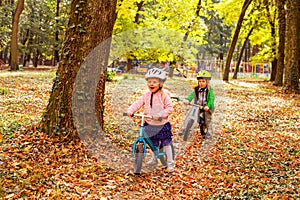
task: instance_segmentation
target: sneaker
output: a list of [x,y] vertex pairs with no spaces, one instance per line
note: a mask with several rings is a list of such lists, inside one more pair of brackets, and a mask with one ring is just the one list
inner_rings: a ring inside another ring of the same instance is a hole
[[172,162],[167,162],[167,170],[170,172],[174,171],[175,166],[174,161],[170,161]]
[[153,165],[157,165],[158,163],[158,161],[156,157],[152,157],[147,163],[147,165],[151,165],[152,166]]
[[205,136],[205,139],[210,139],[212,136],[213,135],[209,132],[207,132]]
[[179,132],[178,135],[181,136],[183,135],[183,132]]

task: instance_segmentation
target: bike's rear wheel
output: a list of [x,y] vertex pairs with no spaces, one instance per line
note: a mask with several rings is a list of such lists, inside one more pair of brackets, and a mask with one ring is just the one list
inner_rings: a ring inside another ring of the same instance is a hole
[[[161,161],[162,165],[167,166],[167,155],[166,154],[163,156],[159,157],[160,161]],[[174,152],[174,148],[173,143],[170,143],[170,144],[172,151],[173,161],[175,157]],[[164,152],[163,147],[160,147],[159,149],[159,153],[163,153]]]
[[141,173],[142,165],[144,157],[144,143],[138,143],[136,146],[134,157],[134,174],[139,174]]
[[188,123],[183,132],[184,137],[183,138],[184,141],[187,141],[190,131],[191,128],[194,122],[194,120],[189,120]]

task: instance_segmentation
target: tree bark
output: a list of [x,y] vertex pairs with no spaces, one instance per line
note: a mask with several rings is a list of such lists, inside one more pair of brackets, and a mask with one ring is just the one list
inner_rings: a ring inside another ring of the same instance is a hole
[[[112,32],[116,17],[116,6],[117,0],[73,0],[71,3],[71,8],[69,24],[66,34],[66,41],[63,46],[62,52],[62,56],[60,61],[47,108],[40,125],[41,129],[50,136],[56,136],[75,139],[79,137],[77,127],[86,122],[90,122],[91,127],[82,127],[87,131],[95,131],[93,125],[98,123],[103,127],[104,96],[106,71],[111,41]],[[97,121],[90,121],[96,117],[97,115]]]
[[[271,15],[269,7],[268,1],[264,2],[267,13],[268,21],[270,25],[271,29],[271,36],[273,39],[272,38],[271,51],[273,56],[274,54],[274,60],[271,61],[271,68],[272,66],[270,81],[274,81],[276,76],[277,70],[277,65],[276,48],[276,37],[275,24],[275,20]],[[276,16],[275,14],[274,16]]]
[[136,24],[139,24],[140,22],[140,11],[142,11],[144,3],[144,1],[139,1],[141,2],[136,2],[137,10],[137,12],[135,16],[135,20],[134,20]]
[[190,30],[193,25],[195,22],[200,16],[200,11],[202,7],[201,4],[202,0],[198,0],[197,6],[195,14],[196,16],[192,21],[187,28],[187,30],[183,39],[183,41],[187,41],[188,37],[190,33]]
[[237,79],[237,72],[242,59],[242,56],[248,40],[254,29],[254,27],[252,27],[248,33],[246,37],[242,47],[241,50],[237,63],[236,67],[234,71],[233,79]]
[[59,28],[59,22],[58,18],[60,15],[60,0],[57,0],[56,3],[56,18],[57,16],[56,23],[55,40],[54,56],[53,65],[54,66],[56,66],[59,61],[59,52],[58,48],[59,40],[59,31],[58,26]]
[[299,93],[299,83],[300,53],[299,48],[300,50],[300,39],[299,35],[300,29],[300,22],[299,18],[300,14],[300,0],[286,0],[286,6],[288,11],[286,17],[286,37],[285,56],[286,64],[284,82],[284,91],[290,93]]
[[278,61],[277,66],[277,71],[274,83],[274,85],[278,86],[282,86],[283,84],[283,75],[285,62],[284,61],[285,49],[284,51],[285,45],[285,39],[286,23],[286,19],[284,6],[285,4],[285,0],[278,0],[276,1],[277,5],[278,14],[279,32],[279,37],[278,52],[277,57]]
[[252,0],[245,0],[243,5],[241,13],[238,20],[237,24],[232,41],[231,42],[230,49],[229,47],[227,58],[226,60],[224,73],[223,78],[224,81],[228,81],[229,80],[229,76],[230,66],[234,51],[238,38],[238,37],[242,24],[246,11],[250,4],[251,4]]
[[23,10],[24,10],[24,0],[18,0],[17,6],[13,16],[12,30],[11,43],[11,65],[10,69],[11,71],[15,71],[19,70],[19,65],[18,67],[19,62],[18,53],[18,30],[20,15],[21,15]]

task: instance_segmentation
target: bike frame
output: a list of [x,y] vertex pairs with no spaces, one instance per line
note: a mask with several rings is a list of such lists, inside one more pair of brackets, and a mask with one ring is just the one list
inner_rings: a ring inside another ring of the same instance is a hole
[[147,144],[154,153],[157,158],[162,157],[160,156],[165,156],[165,153],[163,152],[161,153],[159,152],[157,147],[155,146],[154,145],[148,136],[144,128],[145,117],[151,118],[151,117],[141,114],[134,114],[134,116],[137,116],[142,117],[142,121],[140,127],[139,137],[134,141],[132,151],[132,155],[134,158],[135,152],[135,151],[137,143],[141,143],[140,142],[144,144],[144,151],[143,149],[144,157],[146,154],[146,152]]
[[194,120],[194,122],[192,128],[192,129],[196,128],[196,127],[198,124],[198,118],[200,110],[199,105],[195,104],[188,104],[192,106],[191,107],[187,115],[187,116],[184,121],[184,126],[185,128],[189,120]]

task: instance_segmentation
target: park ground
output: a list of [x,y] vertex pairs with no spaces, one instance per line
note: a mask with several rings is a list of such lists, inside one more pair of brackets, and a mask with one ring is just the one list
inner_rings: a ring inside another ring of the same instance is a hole
[[[181,144],[186,147],[177,154],[175,172],[168,172],[162,166],[138,176],[134,175],[131,170],[116,170],[113,166],[108,166],[90,154],[81,141],[60,141],[56,138],[51,138],[30,126],[38,124],[47,103],[56,71],[22,72],[13,72],[1,71],[0,76],[0,183],[0,199],[139,199],[300,199],[300,150],[299,146],[300,134],[300,95],[290,95],[282,93],[281,89],[262,79],[246,79],[232,80],[228,83],[216,80],[211,81],[216,93],[215,132],[211,140],[202,140],[197,134],[197,130],[189,143],[183,144],[178,134],[188,108],[179,102],[174,101],[174,112],[171,117],[171,121],[173,128],[174,142],[178,148]],[[129,149],[132,142],[129,137],[125,137],[137,124],[137,120],[126,121],[133,126],[125,126],[124,118],[115,117],[114,112],[125,110],[130,103],[139,97],[145,86],[143,78],[130,75],[119,75],[116,82],[110,82],[106,83],[105,131],[108,137],[122,148]],[[185,96],[194,84],[184,78],[176,77],[167,81],[166,86],[174,96]]]

